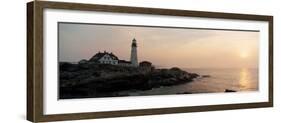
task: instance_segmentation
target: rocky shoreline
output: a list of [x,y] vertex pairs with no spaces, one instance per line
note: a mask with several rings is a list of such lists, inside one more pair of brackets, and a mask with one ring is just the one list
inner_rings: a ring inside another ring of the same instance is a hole
[[195,73],[190,73],[182,70],[178,68],[164,69],[159,69],[149,68],[149,71],[147,68],[133,67],[128,67],[115,65],[105,64],[92,64],[88,63],[78,64],[64,63],[60,63],[59,66],[60,71],[59,76],[59,99],[87,98],[98,97],[126,96],[129,95],[119,95],[115,92],[129,90],[149,90],[153,88],[157,88],[163,86],[169,86],[181,84],[194,81],[192,80],[200,76]]

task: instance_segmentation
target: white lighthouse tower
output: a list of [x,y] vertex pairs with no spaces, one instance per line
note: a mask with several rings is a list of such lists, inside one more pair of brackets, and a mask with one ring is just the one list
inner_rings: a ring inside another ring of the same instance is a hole
[[132,66],[137,67],[138,67],[138,63],[137,52],[137,45],[135,37],[132,41],[131,50],[131,60],[130,58]]

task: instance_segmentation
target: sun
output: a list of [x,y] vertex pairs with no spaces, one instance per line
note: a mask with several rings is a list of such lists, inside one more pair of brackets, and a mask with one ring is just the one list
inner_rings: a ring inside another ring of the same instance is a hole
[[247,52],[242,52],[239,54],[240,58],[247,58],[249,56]]

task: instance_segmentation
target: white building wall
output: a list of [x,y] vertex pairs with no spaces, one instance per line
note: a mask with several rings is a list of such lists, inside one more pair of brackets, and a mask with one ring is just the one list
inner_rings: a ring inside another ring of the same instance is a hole
[[103,57],[99,59],[99,63],[104,64],[108,64],[117,65],[118,64],[118,60],[114,60],[111,56],[107,55],[104,55]]

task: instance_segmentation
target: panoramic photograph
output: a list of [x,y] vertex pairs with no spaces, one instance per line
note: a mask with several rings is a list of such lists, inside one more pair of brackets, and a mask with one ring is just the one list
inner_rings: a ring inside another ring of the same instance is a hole
[[60,22],[58,24],[58,71],[59,99],[101,98],[110,97],[144,96],[161,95],[195,94],[214,93],[234,93],[258,91],[259,89],[258,75],[259,59],[259,31],[251,30],[237,30],[177,27],[160,27],[129,25],[95,24]]

